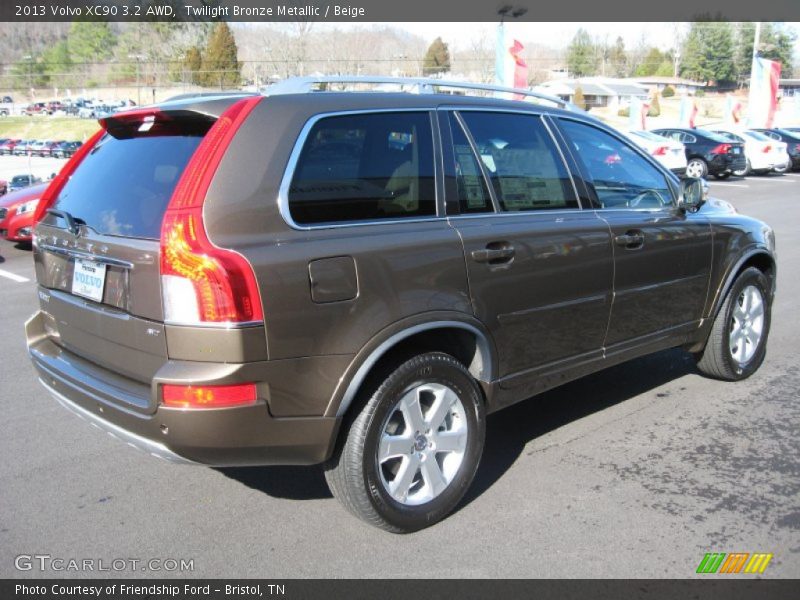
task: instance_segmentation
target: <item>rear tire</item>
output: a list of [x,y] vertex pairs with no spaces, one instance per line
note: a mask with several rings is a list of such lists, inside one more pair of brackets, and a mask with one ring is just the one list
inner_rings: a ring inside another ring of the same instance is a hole
[[747,378],[759,368],[765,358],[767,341],[771,320],[771,304],[769,282],[763,272],[751,266],[741,273],[734,282],[720,310],[715,319],[704,350],[700,355],[697,364],[700,371],[711,377],[728,381],[737,381]]
[[686,176],[692,178],[706,178],[708,174],[708,165],[702,158],[694,157],[688,161],[686,169]]
[[733,174],[738,177],[745,177],[751,173],[751,164],[749,160],[750,159],[747,159],[745,168],[741,170],[733,171]]
[[465,367],[449,354],[431,352],[416,356],[394,369],[372,394],[341,437],[339,446],[325,468],[325,475],[332,493],[353,514],[370,524],[394,533],[413,532],[434,524],[448,515],[457,505],[473,480],[482,452],[485,434],[485,415],[481,391]]

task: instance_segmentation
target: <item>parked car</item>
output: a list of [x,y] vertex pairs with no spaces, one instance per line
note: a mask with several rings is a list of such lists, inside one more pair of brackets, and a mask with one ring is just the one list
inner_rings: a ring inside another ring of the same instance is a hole
[[14,101],[12,97],[7,95],[2,97],[2,103],[9,104],[13,104]]
[[28,145],[28,150],[32,156],[45,156],[46,149],[50,141],[48,140],[36,140]]
[[25,108],[24,113],[29,116],[44,114],[47,114],[47,107],[46,103],[42,102],[36,102],[30,104]]
[[16,156],[24,156],[32,152],[32,148],[36,141],[37,140],[20,140],[14,147],[12,153]]
[[49,184],[41,183],[8,194],[0,200],[0,238],[15,242],[30,242],[32,238],[32,228],[35,211],[41,196]]
[[40,156],[47,157],[52,157],[55,155],[53,153],[55,149],[60,147],[64,140],[58,140],[54,141],[49,141],[45,142],[40,151]]
[[645,130],[627,130],[626,134],[637,144],[652,155],[653,157],[674,173],[678,175],[685,175],[687,164],[686,148],[682,143]]
[[737,130],[718,128],[713,131],[728,141],[744,143],[746,162],[745,168],[733,171],[734,175],[742,177],[751,173],[763,175],[774,170],[787,170],[789,161],[785,143],[773,140],[761,133],[745,129]]
[[52,152],[52,156],[58,158],[68,158],[72,156],[82,144],[81,142],[74,141],[76,142],[62,142],[57,146],[53,148]]
[[657,134],[683,143],[686,148],[687,163],[686,176],[704,178],[711,175],[719,179],[724,179],[730,176],[732,172],[746,168],[746,160],[743,143],[730,141],[712,132],[701,129],[664,128],[652,130]]
[[0,196],[2,196],[8,193],[8,182],[4,180],[0,180]]
[[60,101],[52,101],[47,103],[46,110],[48,114],[54,114],[57,112],[64,111],[65,107]]
[[33,175],[27,174],[23,174],[14,176],[11,181],[9,187],[9,191],[11,192],[23,189],[41,181],[41,178]]
[[753,130],[761,133],[774,140],[783,142],[787,144],[787,150],[791,163],[791,169],[800,169],[800,131],[791,131],[786,129],[776,128],[771,129],[755,129]]
[[23,140],[15,139],[8,139],[1,144],[0,145],[0,155],[12,155],[17,144],[19,144]]
[[774,234],[767,224],[737,213],[725,202],[705,200],[704,181],[678,178],[630,140],[586,113],[497,98],[421,93],[296,93],[309,85],[304,80],[277,85],[266,97],[251,95],[191,98],[110,116],[54,180],[37,208],[34,251],[39,309],[26,324],[29,354],[43,384],[63,406],[134,446],[171,461],[217,465],[324,464],[329,487],[353,514],[395,533],[422,529],[445,517],[459,503],[474,477],[483,449],[486,414],[583,375],[655,351],[680,346],[695,355],[702,373],[732,382],[752,375],[764,360],[776,274]]

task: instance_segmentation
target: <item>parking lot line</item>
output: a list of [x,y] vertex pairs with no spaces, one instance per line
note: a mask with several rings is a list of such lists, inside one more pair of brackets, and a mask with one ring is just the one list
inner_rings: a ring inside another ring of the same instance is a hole
[[791,180],[780,178],[765,178],[759,181],[769,182],[773,182],[788,183],[795,184],[796,182]]
[[709,185],[714,186],[721,186],[734,187],[749,188],[750,186],[746,184],[724,183],[726,182],[714,182]]
[[31,281],[27,278],[1,269],[0,270],[0,277],[4,277],[13,281],[20,283]]

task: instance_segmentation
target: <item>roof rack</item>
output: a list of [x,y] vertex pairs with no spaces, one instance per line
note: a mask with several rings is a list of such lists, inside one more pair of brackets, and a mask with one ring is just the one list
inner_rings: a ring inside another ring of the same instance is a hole
[[309,76],[289,78],[262,88],[262,94],[266,96],[309,93],[327,91],[328,84],[358,84],[391,85],[400,86],[400,91],[421,94],[434,94],[440,88],[514,94],[545,101],[564,109],[583,112],[579,107],[558,97],[526,89],[515,88],[481,83],[463,82],[429,78],[416,78],[369,76]]

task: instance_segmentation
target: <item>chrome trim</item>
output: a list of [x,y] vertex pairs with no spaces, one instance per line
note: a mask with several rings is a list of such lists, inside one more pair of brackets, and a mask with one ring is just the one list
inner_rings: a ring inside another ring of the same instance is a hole
[[393,84],[403,86],[411,86],[417,94],[434,94],[436,88],[443,88],[506,93],[525,96],[552,103],[561,108],[569,110],[580,110],[578,107],[558,97],[531,90],[487,84],[428,78],[414,78],[371,76],[309,76],[290,78],[263,88],[262,95],[269,96],[292,94],[300,94],[324,91],[314,88],[320,84],[339,83],[370,84]]
[[96,415],[75,403],[53,388],[40,378],[39,381],[52,396],[65,408],[90,424],[109,434],[113,438],[120,440],[135,448],[153,456],[173,463],[184,464],[199,464],[173,452],[164,445],[131,432]]
[[[410,327],[394,334],[375,348],[360,366],[349,383],[342,398],[336,413],[337,418],[343,416],[354,399],[356,394],[372,368],[383,355],[399,342],[417,333],[434,329],[447,328],[460,328],[475,334],[477,339],[476,352],[472,364],[468,365],[468,369],[475,378],[484,382],[491,382],[494,376],[492,365],[492,347],[486,335],[473,325],[462,321],[433,321]],[[331,402],[335,401],[335,392]]]
[[189,323],[166,320],[162,323],[166,326],[177,327],[205,328],[207,329],[222,329],[231,330],[264,326],[264,321],[229,322],[209,322]]
[[74,258],[90,260],[96,262],[130,269],[134,269],[134,264],[130,262],[108,257],[101,256],[78,250],[69,248],[56,246],[39,242],[38,247],[51,252],[57,254]]
[[[427,114],[430,124],[433,143],[436,144],[433,119],[435,115],[436,109],[431,107],[416,107],[414,108],[357,109],[314,114],[304,125],[292,150],[280,184],[277,201],[280,214],[286,223],[293,229],[300,231],[304,231],[350,227],[434,221],[447,219],[445,215],[402,219],[391,219],[372,221],[365,221],[326,223],[315,225],[301,225],[295,222],[291,215],[289,205],[289,190],[300,155],[311,130],[321,119],[340,116],[383,113],[414,112]],[[435,182],[436,207],[439,211],[439,197],[442,192],[434,176]],[[434,169],[436,169],[436,150],[434,146]]]

